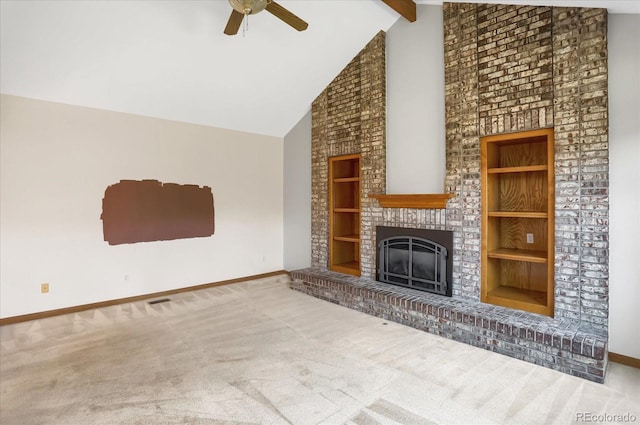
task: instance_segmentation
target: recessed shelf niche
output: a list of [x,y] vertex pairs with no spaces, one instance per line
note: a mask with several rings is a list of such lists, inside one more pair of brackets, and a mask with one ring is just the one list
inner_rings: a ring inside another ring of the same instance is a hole
[[553,128],[481,137],[482,228],[481,277],[481,301],[492,304],[553,316],[554,306],[554,188],[553,158],[554,146]]
[[334,271],[353,275],[360,276],[360,199],[361,193],[360,186],[360,162],[361,158],[359,154],[334,157],[329,159],[329,215],[330,221],[329,268]]

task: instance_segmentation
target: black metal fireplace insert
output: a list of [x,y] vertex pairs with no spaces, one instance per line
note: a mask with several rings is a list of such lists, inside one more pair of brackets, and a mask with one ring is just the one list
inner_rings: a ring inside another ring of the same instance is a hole
[[452,293],[452,258],[453,232],[449,231],[379,226],[376,228],[377,254],[376,281],[408,287],[451,297]]

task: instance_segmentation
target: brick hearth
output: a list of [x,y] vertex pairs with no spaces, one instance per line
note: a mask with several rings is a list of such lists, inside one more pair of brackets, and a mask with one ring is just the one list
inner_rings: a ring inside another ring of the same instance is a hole
[[368,314],[399,323],[437,335],[597,382],[603,382],[606,365],[606,335],[595,335],[592,329],[582,331],[576,322],[568,319],[558,320],[534,314],[491,305],[476,303],[381,283],[368,279],[349,276],[321,269],[308,268],[292,272],[291,288],[324,300]]

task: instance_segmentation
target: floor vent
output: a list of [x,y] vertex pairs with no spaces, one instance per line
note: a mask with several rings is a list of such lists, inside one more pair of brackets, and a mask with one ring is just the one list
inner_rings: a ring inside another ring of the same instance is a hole
[[170,300],[169,298],[165,298],[161,299],[150,301],[147,303],[151,305],[156,304],[167,302],[171,301]]

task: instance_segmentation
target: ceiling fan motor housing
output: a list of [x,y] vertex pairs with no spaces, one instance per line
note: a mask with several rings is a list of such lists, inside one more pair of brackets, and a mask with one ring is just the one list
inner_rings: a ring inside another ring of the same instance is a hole
[[269,0],[228,0],[233,9],[245,15],[255,14],[260,12],[265,9],[269,2]]

